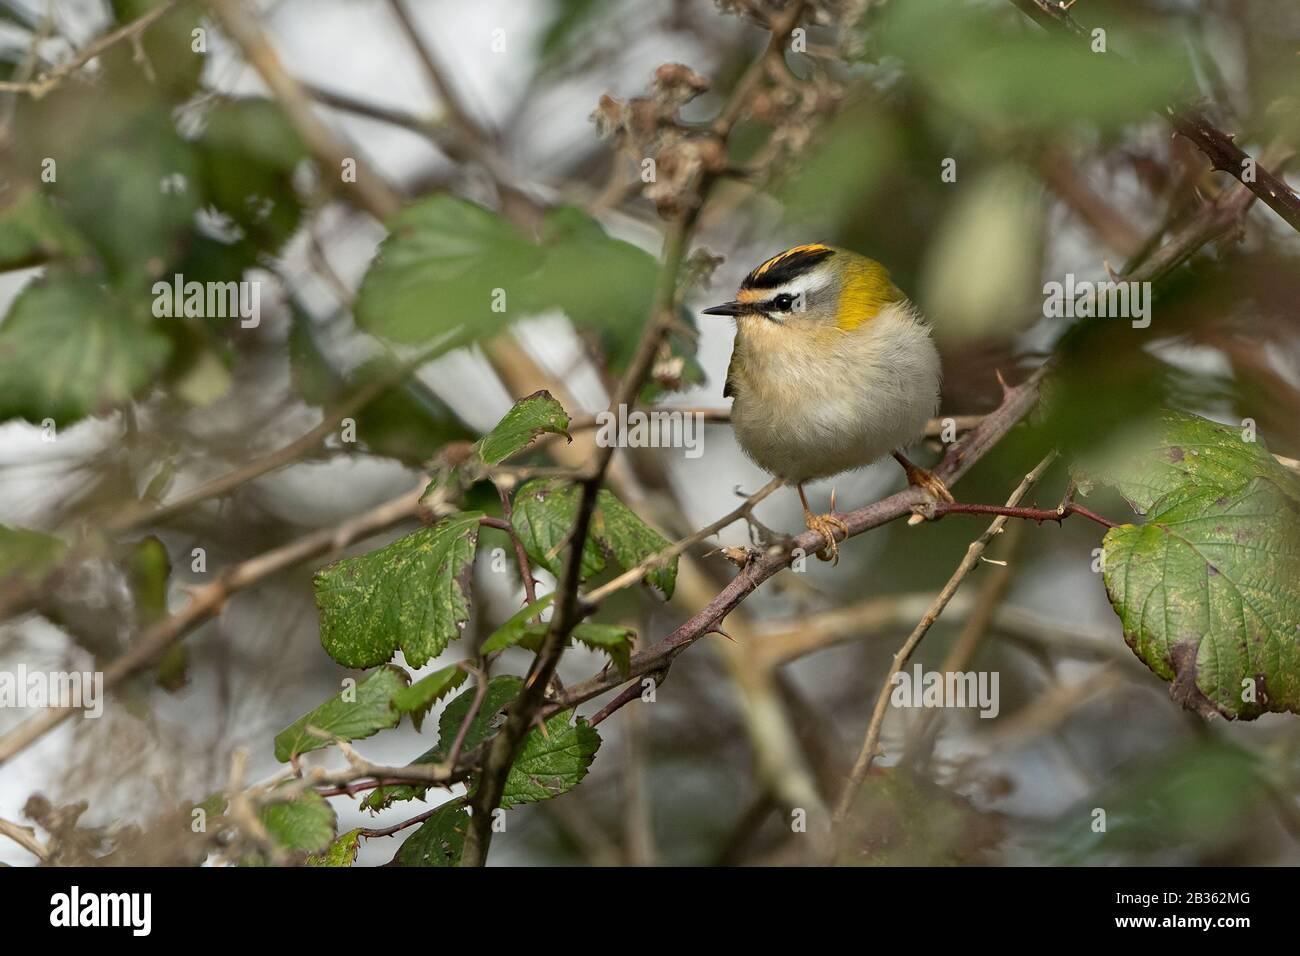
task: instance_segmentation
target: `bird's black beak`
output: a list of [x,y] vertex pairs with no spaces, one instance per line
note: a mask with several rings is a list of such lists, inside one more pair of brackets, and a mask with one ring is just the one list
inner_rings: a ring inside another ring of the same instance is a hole
[[710,315],[737,316],[751,311],[745,304],[735,301],[734,301],[702,310],[702,314]]

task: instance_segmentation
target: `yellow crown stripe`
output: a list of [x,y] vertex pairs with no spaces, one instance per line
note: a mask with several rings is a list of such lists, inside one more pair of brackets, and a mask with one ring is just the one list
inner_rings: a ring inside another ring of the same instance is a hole
[[759,278],[777,264],[793,256],[803,253],[826,251],[831,247],[818,243],[811,243],[793,247],[771,258],[759,266],[752,275]]

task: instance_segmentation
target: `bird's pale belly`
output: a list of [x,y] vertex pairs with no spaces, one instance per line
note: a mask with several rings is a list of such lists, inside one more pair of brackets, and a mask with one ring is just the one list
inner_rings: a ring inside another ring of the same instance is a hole
[[937,354],[927,335],[924,341],[884,364],[879,349],[873,349],[873,360],[841,354],[828,362],[823,354],[814,364],[791,355],[780,372],[768,367],[759,375],[740,373],[731,417],[735,434],[743,450],[761,468],[794,483],[828,476],[866,465],[918,439],[937,406],[939,375]]

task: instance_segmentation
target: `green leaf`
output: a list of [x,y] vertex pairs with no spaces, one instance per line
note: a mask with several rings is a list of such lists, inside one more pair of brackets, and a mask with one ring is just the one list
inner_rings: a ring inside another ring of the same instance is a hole
[[257,246],[274,253],[296,230],[302,208],[292,184],[294,170],[307,153],[293,128],[273,101],[262,99],[242,99],[222,103],[205,116],[206,127],[196,143],[204,195],[212,207],[229,217],[244,233],[257,239]]
[[400,646],[410,667],[420,667],[443,652],[449,643],[459,636],[469,617],[468,585],[482,513],[468,512],[445,518],[432,528],[421,529],[375,551],[329,565],[316,574],[315,587],[323,647],[335,661],[347,667],[368,668],[388,661]]
[[500,806],[504,808],[546,800],[573,789],[585,776],[600,744],[600,736],[581,718],[572,724],[573,711],[564,711],[545,722],[545,734],[536,728],[526,737],[519,754],[506,779]]
[[1108,530],[1102,545],[1106,589],[1134,653],[1161,678],[1172,682],[1171,695],[1185,706],[1205,715],[1218,713],[1230,718],[1252,719],[1266,712],[1300,712],[1300,565],[1300,499],[1296,478],[1275,462],[1260,443],[1242,442],[1241,431],[1185,414],[1166,414],[1161,439],[1122,474],[1107,473],[1147,516],[1145,525],[1126,524]]
[[[563,552],[576,521],[581,492],[577,485],[558,479],[534,479],[521,486],[514,501],[512,525],[530,559],[558,577],[563,569]],[[649,527],[611,492],[603,488],[599,493],[582,561],[582,576],[584,580],[604,569],[608,555],[623,569],[627,570],[669,546],[670,542]],[[671,598],[675,586],[677,563],[676,558],[649,572],[645,580]]]
[[481,459],[489,465],[495,465],[521,450],[542,434],[549,433],[568,436],[569,417],[562,405],[545,390],[541,390],[518,401],[494,428],[474,446]]
[[313,791],[308,790],[301,793],[292,800],[271,803],[262,808],[259,815],[262,823],[274,839],[288,850],[307,854],[320,853],[329,847],[335,836],[336,816],[333,809],[325,799]]
[[[561,576],[563,565],[562,552],[576,521],[581,492],[577,485],[560,479],[535,479],[527,482],[518,489],[513,503],[512,526],[530,559],[557,577]],[[604,569],[605,558],[593,536],[589,536],[582,558],[582,579],[586,579]]]
[[[529,620],[537,615],[552,603],[556,595],[552,592],[527,605],[499,627],[483,644],[480,650],[481,654],[488,655],[523,642],[530,632]],[[543,634],[546,626],[542,625]]]
[[[390,236],[384,240],[360,288],[356,308],[357,322],[363,329],[398,342],[423,342],[464,329],[474,336],[487,336],[521,313],[511,298],[523,296],[522,279],[541,263],[541,252],[497,215],[477,205],[439,193],[402,211],[390,223]],[[495,289],[505,291],[504,311],[493,311]]]
[[58,257],[72,257],[84,255],[88,249],[85,242],[61,217],[43,193],[33,190],[12,204],[0,218],[0,270],[14,269],[43,263],[47,259]]
[[67,550],[66,545],[57,538],[31,530],[10,528],[0,525],[0,585],[9,582],[28,584],[38,583],[44,576],[61,562]]
[[[647,525],[612,493],[606,489],[600,489],[591,532],[612,554],[617,563],[626,571],[670,546],[670,542]],[[674,559],[648,572],[645,580],[661,591],[665,598],[671,598],[675,587],[678,560]]]
[[17,416],[38,424],[47,417],[62,425],[111,409],[145,389],[166,360],[169,350],[168,339],[131,313],[90,279],[55,271],[23,288],[0,327],[0,422]]
[[357,303],[357,322],[366,330],[399,342],[420,342],[448,335],[448,347],[495,333],[504,323],[551,309],[562,309],[579,328],[625,329],[642,325],[658,274],[654,259],[636,246],[609,237],[595,220],[575,207],[560,207],[548,213],[540,228],[541,245],[535,245],[497,215],[474,204],[441,193],[406,209],[392,220],[390,236],[383,243],[362,284]]
[[81,153],[59,163],[57,188],[63,214],[93,246],[119,288],[130,291],[136,283],[170,275],[165,271],[180,237],[188,232],[199,206],[199,191],[191,186],[197,179],[197,164],[193,146],[179,136],[165,110],[149,110],[128,121],[115,123],[81,146]]
[[469,824],[469,815],[466,809],[458,803],[449,803],[440,808],[404,841],[393,860],[394,864],[406,867],[444,867],[457,865],[462,854],[465,835]]
[[421,728],[423,718],[438,700],[463,684],[470,673],[458,664],[453,664],[435,671],[407,687],[401,689],[394,695],[393,704],[400,714],[410,714],[417,733]]
[[360,829],[353,829],[342,834],[331,844],[325,852],[309,856],[306,861],[306,866],[319,867],[350,867],[355,863],[361,835]]
[[576,206],[560,206],[548,212],[541,226],[545,262],[532,276],[527,288],[528,302],[537,310],[561,308],[577,328],[600,328],[638,335],[653,297],[658,271],[654,258],[637,246],[608,236],[597,221]]
[[[547,623],[529,623],[531,619],[553,602],[555,595],[553,591],[523,608],[497,629],[483,644],[480,652],[485,655],[501,651],[513,646],[521,646],[537,651],[549,628]],[[595,650],[608,654],[621,673],[626,674],[629,665],[632,642],[635,632],[628,628],[604,624],[583,622],[576,625],[570,635],[570,643],[577,641]]]
[[410,678],[403,669],[389,665],[377,670],[350,690],[355,694],[355,701],[345,700],[344,690],[296,721],[275,737],[275,756],[278,761],[288,761],[294,756],[331,746],[332,739],[312,733],[310,727],[347,741],[369,737],[382,730],[398,726],[401,713],[395,705],[395,697],[406,688]]
[[607,654],[622,675],[626,676],[629,670],[632,641],[636,631],[629,628],[605,624],[584,622],[577,625],[571,633],[572,639],[587,646],[592,649]]
[[[523,683],[520,677],[505,675],[490,680],[482,703],[467,731],[462,752],[468,752],[494,734],[505,720],[500,711],[518,696]],[[436,745],[413,760],[411,764],[434,764],[446,760],[460,728],[469,713],[477,690],[472,688],[463,692],[450,702],[441,715],[439,721],[439,739]],[[428,788],[423,786],[399,785],[376,788],[360,805],[376,812],[396,801],[422,798]]]

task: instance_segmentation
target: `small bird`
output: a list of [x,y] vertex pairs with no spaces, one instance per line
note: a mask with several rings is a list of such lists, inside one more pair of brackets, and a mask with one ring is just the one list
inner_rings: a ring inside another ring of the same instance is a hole
[[723,395],[734,398],[731,416],[735,435],[746,454],[759,466],[798,489],[808,529],[818,532],[826,542],[818,556],[835,562],[839,554],[835,531],[847,536],[848,528],[834,513],[833,493],[830,514],[813,514],[802,484],[869,464],[889,453],[903,466],[909,483],[924,488],[935,499],[954,500],[940,479],[909,461],[900,450],[920,437],[939,405],[940,359],[924,317],[892,282],[883,265],[846,249],[810,243],[788,249],[762,263],[743,280],[734,300],[702,311],[706,314],[735,317],[737,331]]

